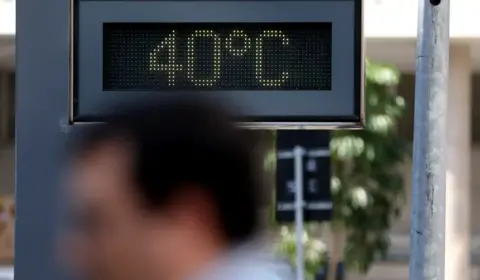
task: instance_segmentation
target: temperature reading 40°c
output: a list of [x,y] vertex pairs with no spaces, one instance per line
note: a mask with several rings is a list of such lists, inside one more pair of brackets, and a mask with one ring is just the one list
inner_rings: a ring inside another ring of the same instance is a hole
[[110,23],[104,26],[104,63],[103,88],[110,90],[135,90],[146,91],[169,90],[199,90],[256,91],[283,90],[326,91],[331,90],[332,33],[331,24],[325,23],[294,24],[290,23],[130,23],[126,24]]
[[[268,51],[280,51],[270,49],[265,47],[266,42],[275,42],[275,46],[280,48],[290,46],[290,41],[286,34],[281,30],[263,30],[259,35],[254,38],[249,37],[242,29],[236,29],[223,38],[218,33],[213,30],[205,29],[198,29],[190,33],[183,44],[186,43],[186,63],[179,62],[179,49],[185,49],[178,46],[180,45],[177,31],[174,30],[159,43],[149,54],[149,70],[153,72],[162,72],[167,76],[169,86],[174,87],[179,76],[184,74],[190,82],[199,87],[209,87],[213,86],[221,79],[222,71],[222,59],[240,59],[246,56],[253,56],[253,69],[255,77],[259,84],[266,87],[281,87],[289,77],[289,72],[285,69],[276,69],[275,77],[272,77],[272,70],[268,69],[268,65],[265,61],[265,56]],[[208,72],[208,76],[199,74],[199,68],[203,73]],[[209,69],[200,69],[207,64]],[[270,72],[270,75],[266,76],[266,71]],[[203,43],[199,47],[199,41]],[[243,71],[251,71],[248,68]],[[207,46],[204,42],[208,42]]]

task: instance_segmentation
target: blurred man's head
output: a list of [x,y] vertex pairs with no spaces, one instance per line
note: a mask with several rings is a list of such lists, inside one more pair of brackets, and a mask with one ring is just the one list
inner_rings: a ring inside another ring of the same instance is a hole
[[255,191],[259,186],[251,145],[244,133],[234,126],[225,112],[203,100],[172,99],[167,101],[120,112],[108,118],[105,123],[86,127],[79,143],[75,146],[71,181],[74,230],[72,244],[68,253],[72,256],[74,267],[87,278],[100,280],[143,279],[179,280],[202,267],[229,247],[246,241],[255,233],[257,222]]

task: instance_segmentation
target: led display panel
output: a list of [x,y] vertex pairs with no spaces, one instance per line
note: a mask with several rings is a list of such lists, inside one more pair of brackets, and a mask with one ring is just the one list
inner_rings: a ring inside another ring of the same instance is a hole
[[211,24],[193,23],[105,23],[104,28],[104,43],[103,86],[105,90],[267,90],[275,89],[288,90],[331,90],[331,33],[332,27],[331,23],[311,23],[303,24],[281,23],[215,23]]

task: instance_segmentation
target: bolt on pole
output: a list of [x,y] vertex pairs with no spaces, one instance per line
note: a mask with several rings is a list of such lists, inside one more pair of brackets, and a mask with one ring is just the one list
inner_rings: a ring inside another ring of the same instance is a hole
[[445,205],[446,183],[446,156],[447,106],[449,59],[449,18],[450,0],[419,0],[416,69],[414,131],[412,190],[412,202],[410,240],[410,280],[444,280],[445,254]]

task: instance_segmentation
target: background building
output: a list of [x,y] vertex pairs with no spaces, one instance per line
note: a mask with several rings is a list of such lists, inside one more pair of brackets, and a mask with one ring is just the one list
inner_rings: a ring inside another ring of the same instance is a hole
[[[473,109],[473,104],[480,104],[480,18],[478,14],[480,7],[480,0],[451,0],[451,18],[450,83],[448,115],[449,119],[448,137],[447,206],[447,245],[449,258],[446,271],[449,280],[458,279],[480,279],[480,220],[470,213],[480,210],[480,204],[474,202],[480,197],[480,172],[476,172],[471,167],[480,166],[480,113]],[[418,1],[404,0],[365,0],[365,28],[367,55],[370,59],[395,65],[404,75],[398,90],[407,100],[408,112],[401,126],[401,136],[412,140],[413,122],[413,106],[415,55],[417,27],[417,9]],[[14,191],[14,153],[13,144],[14,122],[15,24],[15,2],[11,0],[0,0],[0,195],[12,195]],[[408,279],[409,237],[409,204],[406,204],[403,216],[392,229],[392,246],[389,256],[386,260],[375,265],[366,279],[375,280],[399,280]],[[404,166],[407,187],[407,198],[410,199],[411,183],[411,164]],[[470,263],[468,251],[471,253],[472,270],[470,275]],[[353,275],[349,279],[363,279]]]

